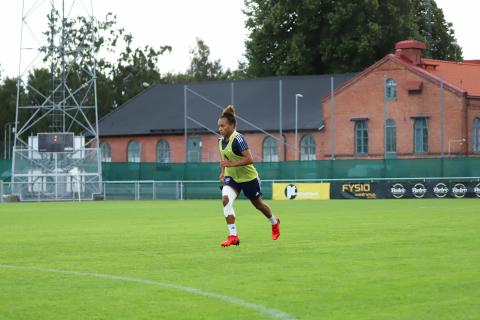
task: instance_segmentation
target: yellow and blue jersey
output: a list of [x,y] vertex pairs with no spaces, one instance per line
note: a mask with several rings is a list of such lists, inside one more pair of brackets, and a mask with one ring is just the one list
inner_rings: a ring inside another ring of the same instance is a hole
[[[243,157],[242,152],[248,149],[248,145],[244,137],[235,130],[228,139],[223,138],[219,140],[219,150],[221,154],[222,160],[235,161],[240,161]],[[225,177],[230,177],[234,180],[239,183],[251,181],[257,178],[258,174],[253,164],[243,165],[245,166],[235,167],[225,167]]]
[[[247,150],[249,148],[247,142],[245,138],[242,134],[239,133],[235,138],[232,143],[232,150],[236,155],[241,156],[242,156],[243,151]],[[229,142],[229,139],[222,138],[222,149],[226,148]]]

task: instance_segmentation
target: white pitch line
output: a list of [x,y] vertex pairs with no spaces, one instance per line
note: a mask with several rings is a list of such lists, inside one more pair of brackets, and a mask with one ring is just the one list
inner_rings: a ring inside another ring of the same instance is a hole
[[196,288],[172,284],[164,282],[146,279],[127,277],[114,275],[94,273],[65,270],[45,268],[31,267],[0,264],[0,269],[26,270],[61,274],[85,277],[93,277],[112,280],[151,285],[164,287],[165,288],[174,289],[185,292],[215,299],[254,310],[276,319],[283,320],[295,320],[295,318],[288,314],[280,310],[266,307],[265,306],[249,302],[238,298]]

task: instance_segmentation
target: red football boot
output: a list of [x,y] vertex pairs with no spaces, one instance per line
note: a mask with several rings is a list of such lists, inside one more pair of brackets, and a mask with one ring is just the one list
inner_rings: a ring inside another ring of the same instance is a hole
[[222,248],[223,247],[227,247],[233,245],[239,246],[238,245],[240,244],[240,240],[238,236],[235,236],[232,235],[228,236],[227,240],[221,243]]
[[280,219],[277,218],[277,223],[273,225],[272,226],[272,238],[273,240],[277,240],[280,236]]

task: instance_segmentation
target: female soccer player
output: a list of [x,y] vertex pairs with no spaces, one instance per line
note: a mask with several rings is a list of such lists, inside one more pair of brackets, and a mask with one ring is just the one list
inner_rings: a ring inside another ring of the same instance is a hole
[[222,160],[220,164],[221,168],[220,181],[223,182],[222,193],[222,198],[225,216],[229,233],[228,239],[220,244],[224,247],[232,245],[239,245],[240,241],[235,224],[235,213],[233,207],[234,201],[242,190],[251,203],[268,218],[272,225],[272,239],[277,240],[280,235],[280,220],[274,216],[269,206],[261,198],[262,194],[257,171],[253,165],[253,159],[248,147],[245,137],[236,131],[236,123],[235,110],[233,106],[228,106],[224,110],[218,120],[219,131],[223,138],[219,139],[219,147]]

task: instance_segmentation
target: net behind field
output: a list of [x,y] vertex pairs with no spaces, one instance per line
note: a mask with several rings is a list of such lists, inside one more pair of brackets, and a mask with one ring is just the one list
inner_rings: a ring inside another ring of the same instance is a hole
[[[425,158],[421,159],[358,160],[333,160],[272,162],[254,163],[262,180],[313,179],[373,179],[396,178],[419,178],[480,177],[480,158]],[[189,181],[216,180],[220,172],[218,163],[198,163],[176,164],[144,163],[103,163],[103,177],[105,181],[129,180],[182,181]]]

